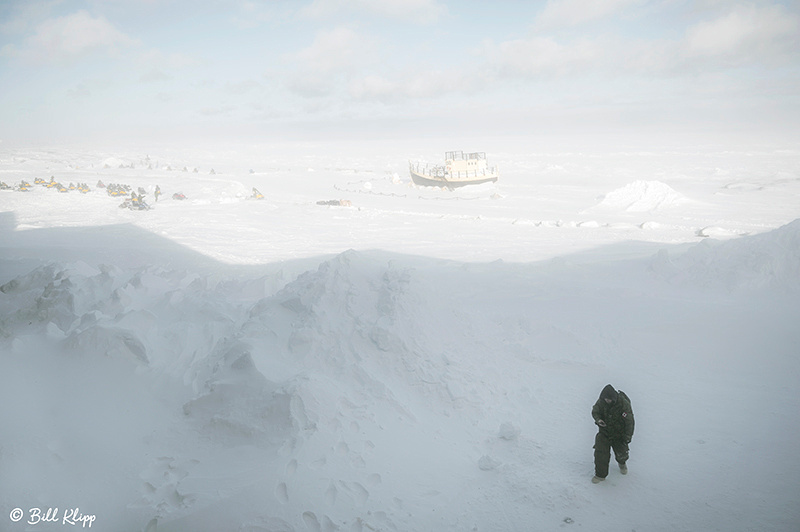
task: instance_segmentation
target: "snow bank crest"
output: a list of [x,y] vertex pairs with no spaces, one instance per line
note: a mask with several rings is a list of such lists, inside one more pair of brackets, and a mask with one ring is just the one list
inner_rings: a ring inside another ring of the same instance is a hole
[[694,246],[681,256],[671,259],[665,251],[660,252],[653,260],[651,268],[670,281],[689,286],[698,286],[708,288],[722,288],[730,291],[766,288],[784,290],[800,290],[800,218],[782,227],[766,233],[723,241],[707,239]]
[[685,203],[687,199],[668,185],[658,181],[645,181],[639,180],[615,190],[605,195],[602,200],[596,207],[605,209],[622,210],[630,212],[648,212]]

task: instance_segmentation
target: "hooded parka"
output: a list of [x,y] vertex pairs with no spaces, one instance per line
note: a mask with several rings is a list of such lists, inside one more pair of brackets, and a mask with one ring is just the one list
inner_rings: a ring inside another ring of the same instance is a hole
[[634,432],[634,417],[629,398],[624,392],[615,390],[609,383],[602,391],[599,398],[592,408],[592,416],[599,428],[594,447],[595,471],[595,478],[603,479],[607,476],[611,449],[613,449],[616,460],[620,465],[623,474],[627,471],[625,464],[629,457],[629,445]]
[[[609,383],[603,389],[597,401],[592,408],[592,416],[596,423],[601,419],[606,426],[599,426],[600,432],[613,442],[630,442],[634,433],[634,417],[630,401],[624,392],[615,390]],[[608,398],[613,401],[609,404],[604,400]]]

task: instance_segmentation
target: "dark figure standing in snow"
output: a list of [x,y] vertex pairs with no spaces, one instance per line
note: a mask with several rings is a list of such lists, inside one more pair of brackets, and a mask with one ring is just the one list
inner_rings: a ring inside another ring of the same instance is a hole
[[634,417],[629,398],[624,392],[615,390],[610,384],[604,387],[599,398],[592,408],[592,416],[599,429],[595,439],[594,451],[595,473],[592,482],[597,483],[605,479],[608,474],[611,448],[613,449],[615,458],[619,465],[621,474],[627,474],[627,467],[626,462],[629,456],[629,447],[634,431]]

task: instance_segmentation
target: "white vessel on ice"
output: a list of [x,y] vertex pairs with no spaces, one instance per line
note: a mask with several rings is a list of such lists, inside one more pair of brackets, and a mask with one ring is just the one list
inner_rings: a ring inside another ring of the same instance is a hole
[[497,181],[499,174],[497,167],[489,167],[485,152],[465,153],[461,151],[450,151],[445,153],[445,165],[432,165],[409,162],[411,178],[416,185],[454,188],[474,184],[478,184]]

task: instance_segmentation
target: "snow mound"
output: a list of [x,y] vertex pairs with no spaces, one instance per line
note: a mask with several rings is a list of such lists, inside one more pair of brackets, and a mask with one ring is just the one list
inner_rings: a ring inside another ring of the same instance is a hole
[[[414,405],[418,401],[458,407],[461,401],[456,388],[449,390],[447,360],[421,351],[412,330],[428,331],[412,309],[416,297],[408,291],[412,270],[369,260],[349,251],[306,272],[275,293],[262,297],[251,295],[251,282],[226,281],[220,284],[196,275],[150,267],[131,271],[51,263],[0,286],[0,338],[13,339],[13,349],[23,360],[38,352],[46,365],[57,361],[89,372],[90,378],[107,383],[124,402],[147,391],[129,391],[134,374],[160,383],[159,401],[176,416],[167,427],[148,427],[148,418],[163,416],[164,410],[142,411],[128,418],[127,446],[134,447],[144,438],[159,451],[138,470],[99,483],[114,483],[118,491],[138,491],[131,477],[143,480],[126,518],[136,523],[157,523],[158,529],[210,530],[204,509],[232,495],[219,518],[255,522],[270,516],[303,516],[287,530],[299,530],[305,521],[356,523],[352,503],[369,511],[391,506],[395,492],[380,484],[385,472],[371,458],[386,423],[398,417],[413,427],[420,423]],[[371,516],[369,526],[404,530],[399,515]],[[116,412],[99,414],[86,437],[101,438],[103,425],[114,425]],[[77,399],[66,392],[62,408],[85,412],[91,387]],[[114,470],[109,459],[94,458],[93,466],[100,478]],[[32,476],[29,491],[44,490]],[[24,450],[25,434],[11,444]],[[263,502],[251,505],[249,493]],[[427,434],[432,429],[426,426],[415,430]],[[94,489],[93,500],[102,496]]]
[[664,250],[653,259],[653,268],[668,279],[687,285],[732,290],[743,289],[772,288],[782,290],[800,290],[800,218],[782,227],[766,233],[722,241],[710,239],[703,240],[675,259],[671,259]]
[[645,181],[639,180],[607,194],[597,206],[598,208],[621,210],[632,212],[647,212],[673,206],[685,202],[686,198],[664,183],[657,181]]
[[[498,501],[520,501],[502,516],[504,530],[524,529],[535,514],[551,529],[568,519],[597,519],[591,483],[591,420],[585,433],[575,422],[594,398],[584,392],[609,354],[625,350],[624,332],[594,322],[609,299],[573,307],[558,302],[595,284],[581,284],[559,262],[544,271],[500,264],[474,265],[347,251],[283,284],[281,273],[258,279],[221,278],[149,266],[132,270],[78,263],[44,265],[0,286],[0,387],[8,397],[22,398],[0,418],[7,425],[0,465],[28,464],[28,469],[10,468],[15,497],[0,489],[0,503],[8,507],[34,508],[42,492],[66,504],[101,510],[106,529],[159,531],[496,530],[499,514],[469,513]],[[663,253],[653,263],[667,275],[703,281],[719,277],[748,281],[750,273],[788,285],[800,279],[800,225],[800,220],[771,233],[715,244],[708,240],[672,261]],[[640,312],[637,305],[607,321],[628,330],[626,316]],[[619,485],[630,498],[645,484]],[[727,404],[714,415],[738,412]],[[660,315],[649,326],[662,331]],[[616,302],[619,290],[604,285]]]
[[124,160],[114,157],[108,157],[101,162],[101,167],[108,169],[113,169],[126,167],[130,165],[130,163]]

